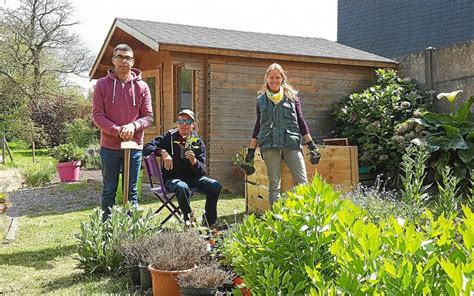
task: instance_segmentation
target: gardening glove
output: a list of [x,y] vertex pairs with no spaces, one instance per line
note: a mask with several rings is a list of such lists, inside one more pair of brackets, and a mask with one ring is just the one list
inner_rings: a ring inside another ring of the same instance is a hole
[[254,166],[252,165],[243,164],[239,167],[245,172],[246,175],[251,175],[255,173],[255,171],[256,171]]
[[315,144],[314,141],[310,141],[306,144],[308,145],[310,160],[311,164],[314,165],[318,164],[321,157],[320,153],[319,153],[318,149]]
[[255,149],[253,148],[248,148],[248,150],[247,154],[245,158],[246,162],[250,162],[254,160],[255,154]]
[[[244,171],[246,175],[251,175],[255,173],[255,169],[253,165],[251,164],[243,164],[240,166],[243,171]],[[247,163],[253,163],[253,162],[255,155],[255,149],[251,148],[248,148],[248,152],[245,159]]]

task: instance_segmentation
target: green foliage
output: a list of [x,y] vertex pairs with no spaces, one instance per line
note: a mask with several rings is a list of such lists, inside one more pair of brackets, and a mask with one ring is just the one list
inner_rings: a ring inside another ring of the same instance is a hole
[[360,165],[369,167],[373,171],[389,173],[397,170],[404,150],[420,130],[416,131],[413,126],[408,125],[404,122],[426,108],[431,104],[431,100],[427,98],[425,94],[419,91],[415,83],[408,78],[402,79],[397,76],[395,70],[376,69],[377,83],[360,93],[354,93],[344,98],[337,104],[335,112],[336,127],[334,131],[335,135],[349,138],[350,142],[359,147],[359,159]]
[[150,208],[145,214],[142,210],[136,209],[133,207],[128,206],[126,207],[113,207],[110,218],[102,223],[102,211],[98,208],[94,209],[87,222],[82,222],[80,233],[76,235],[78,242],[77,248],[79,267],[83,269],[88,273],[110,273],[120,271],[124,264],[124,260],[120,252],[120,242],[127,240],[145,236],[153,233],[157,231],[158,227],[153,218],[153,212]]
[[338,219],[340,224],[336,242],[331,247],[331,252],[337,259],[339,270],[339,275],[336,282],[338,287],[346,294],[353,295],[469,295],[474,289],[472,282],[474,271],[474,263],[472,255],[474,250],[473,243],[474,232],[473,213],[468,208],[464,208],[464,218],[457,226],[454,220],[441,216],[436,220],[429,211],[424,214],[425,219],[424,223],[418,224],[400,219],[390,218],[378,225],[358,219],[356,220]]
[[425,145],[416,146],[412,145],[406,149],[406,154],[403,155],[401,167],[405,175],[401,176],[403,188],[401,194],[402,201],[409,205],[412,205],[416,207],[421,207],[422,203],[426,202],[429,198],[427,191],[430,185],[424,185],[424,180],[426,176],[425,169],[425,163],[429,157],[429,153]]
[[299,186],[283,200],[278,201],[271,211],[267,211],[260,220],[251,215],[225,239],[223,251],[225,259],[244,280],[255,295],[431,295],[470,295],[474,290],[473,280],[474,276],[474,215],[468,207],[463,207],[463,217],[459,219],[443,216],[436,217],[429,211],[422,212],[420,219],[414,221],[392,216],[381,218],[376,221],[367,218],[364,212],[348,200],[341,200],[330,186],[315,178],[311,184]]
[[277,202],[273,207],[273,212],[268,211],[259,219],[253,215],[246,218],[243,223],[235,228],[230,236],[224,240],[223,252],[226,259],[234,268],[256,295],[303,295],[309,293],[311,287],[316,288],[320,291],[330,282],[335,275],[336,269],[335,262],[330,253],[329,248],[335,238],[335,230],[333,224],[340,216],[357,217],[362,212],[349,201],[338,199],[338,195],[331,186],[316,177],[310,185],[296,187],[295,192],[288,193],[288,197]]
[[425,128],[424,134],[422,138],[427,144],[431,152],[430,161],[431,165],[437,172],[439,178],[444,167],[449,166],[453,168],[453,174],[461,180],[461,192],[467,192],[469,184],[469,171],[474,169],[474,115],[471,111],[471,106],[474,102],[474,96],[469,97],[456,111],[454,107],[455,98],[459,91],[448,94],[441,94],[440,98],[446,96],[452,105],[452,112],[449,114],[426,112],[422,113],[422,118],[411,119]]
[[101,168],[100,147],[99,145],[95,145],[87,148],[83,157],[81,166],[87,169],[99,169]]
[[436,215],[440,217],[443,213],[445,217],[457,216],[459,212],[461,197],[459,193],[459,187],[458,187],[460,180],[455,176],[453,176],[452,171],[450,167],[445,167],[441,174],[442,178],[441,182],[438,182],[438,194],[437,199],[434,204],[434,210]]
[[82,159],[84,154],[84,153],[83,149],[79,147],[72,144],[63,144],[51,149],[51,156],[58,160],[58,162],[63,162],[78,161]]
[[90,119],[88,120],[81,118],[76,118],[71,122],[65,124],[65,133],[66,143],[70,143],[82,148],[86,148],[92,144],[98,143],[98,130],[93,125]]
[[54,167],[51,162],[38,162],[40,163],[35,163],[28,166],[21,171],[25,184],[30,187],[38,187],[50,184],[53,177],[56,172]]
[[413,220],[418,219],[424,208],[420,206],[405,203],[397,199],[397,192],[394,190],[387,190],[383,185],[379,176],[377,178],[374,186],[364,186],[359,184],[355,190],[344,194],[344,198],[350,199],[354,204],[365,210],[366,216],[370,221],[375,222],[385,219],[391,216],[401,217],[406,219]]

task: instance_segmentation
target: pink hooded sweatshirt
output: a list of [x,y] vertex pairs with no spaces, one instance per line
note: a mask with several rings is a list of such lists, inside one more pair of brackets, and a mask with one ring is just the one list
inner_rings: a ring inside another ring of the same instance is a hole
[[136,69],[132,69],[132,75],[131,79],[125,82],[121,82],[117,77],[114,70],[109,70],[107,76],[98,80],[95,86],[93,98],[92,116],[95,124],[101,131],[100,146],[111,149],[121,149],[121,145],[122,139],[118,136],[121,126],[131,123],[135,124],[135,133],[132,139],[139,145],[143,144],[143,139],[144,129],[150,126],[153,121],[153,115],[151,97],[149,87],[145,82],[141,80],[141,72]]

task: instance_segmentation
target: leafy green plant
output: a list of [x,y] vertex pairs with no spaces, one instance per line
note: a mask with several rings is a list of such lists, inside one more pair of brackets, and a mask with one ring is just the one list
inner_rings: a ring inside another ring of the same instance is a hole
[[46,185],[51,183],[51,181],[56,171],[52,163],[50,162],[42,162],[38,163],[35,163],[28,166],[21,171],[22,176],[26,185],[32,187],[37,187]]
[[63,144],[58,146],[51,149],[51,156],[58,160],[59,163],[63,162],[78,161],[82,159],[84,154],[84,153],[83,149],[79,147],[72,144]]
[[338,220],[342,216],[356,218],[363,212],[347,200],[340,200],[336,191],[329,185],[323,182],[319,177],[315,177],[311,184],[296,187],[295,192],[289,192],[287,198],[281,199],[273,206],[272,211],[267,211],[260,219],[253,215],[248,216],[242,224],[232,229],[232,233],[224,239],[222,250],[226,263],[231,265],[256,295],[268,295],[269,290],[274,295],[306,295],[313,289],[323,293],[336,274],[337,268],[334,260],[329,251],[329,247],[335,239],[334,221]]
[[472,211],[465,206],[464,210],[464,217],[458,225],[453,218],[446,218],[442,215],[437,219],[428,211],[424,213],[423,223],[410,222],[402,219],[390,218],[379,224],[375,224],[358,219],[354,220],[340,219],[336,241],[331,247],[331,252],[336,258],[339,269],[339,275],[336,281],[339,289],[344,293],[352,295],[469,295],[473,290],[472,280],[474,269],[472,256],[474,227]]
[[98,142],[98,129],[94,127],[90,119],[76,118],[71,122],[65,124],[65,133],[66,143],[72,144],[79,147],[84,148],[88,147],[90,145]]
[[469,187],[469,171],[474,169],[474,115],[470,110],[474,100],[474,96],[469,97],[456,111],[455,106],[455,100],[460,91],[449,93],[442,93],[438,95],[438,99],[445,98],[450,102],[452,112],[448,114],[425,112],[422,113],[422,118],[416,118],[410,119],[426,128],[422,138],[427,144],[431,153],[430,160],[431,167],[436,169],[439,178],[444,167],[449,166],[453,168],[453,174],[461,180],[461,192],[466,192]]
[[78,241],[77,250],[78,255],[76,258],[79,262],[78,266],[83,269],[88,273],[109,273],[121,271],[125,263],[124,259],[120,251],[120,242],[128,239],[132,239],[148,235],[157,231],[158,227],[153,218],[153,213],[151,209],[145,213],[141,210],[128,206],[126,207],[113,207],[110,218],[102,223],[102,210],[99,208],[94,209],[87,222],[82,222],[80,232],[76,237]]
[[441,182],[438,182],[438,194],[437,199],[434,203],[435,214],[439,216],[443,214],[447,217],[453,216],[457,216],[460,205],[461,197],[459,193],[459,188],[458,186],[460,181],[455,175],[454,177],[450,167],[446,167],[442,170],[441,175],[442,177]]
[[367,166],[371,171],[382,172],[391,176],[393,180],[398,181],[394,177],[398,169],[404,149],[410,144],[410,140],[416,137],[416,132],[413,128],[404,123],[408,119],[418,115],[431,104],[431,99],[424,93],[419,91],[414,81],[408,78],[403,79],[399,78],[394,70],[377,69],[376,73],[377,83],[360,93],[354,93],[342,99],[337,105],[334,114],[336,122],[335,135],[348,138],[352,144],[357,145],[359,149],[359,162],[361,166]]
[[97,145],[93,145],[95,146],[91,146],[86,149],[82,159],[82,162],[81,166],[87,169],[99,169],[101,168],[100,147]]
[[0,203],[4,203],[5,202],[7,198],[7,194],[2,192],[0,192]]
[[429,157],[429,153],[425,145],[417,146],[413,145],[408,148],[402,158],[402,164],[401,164],[404,174],[401,178],[403,187],[401,194],[402,201],[410,205],[417,207],[421,207],[421,205],[429,199],[429,195],[427,191],[431,184],[425,185],[424,182],[426,175],[425,171],[426,167],[425,163]]

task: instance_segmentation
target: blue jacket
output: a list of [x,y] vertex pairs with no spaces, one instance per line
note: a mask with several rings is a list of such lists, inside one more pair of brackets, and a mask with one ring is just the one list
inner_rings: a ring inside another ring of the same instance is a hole
[[201,138],[194,131],[191,135],[199,138],[196,144],[197,148],[193,148],[198,164],[194,168],[187,158],[181,158],[181,152],[182,146],[176,143],[175,141],[179,141],[179,134],[177,128],[164,133],[161,135],[155,138],[149,143],[144,146],[143,151],[143,155],[146,156],[150,155],[157,150],[166,150],[173,160],[173,170],[167,170],[162,166],[162,171],[164,182],[171,179],[181,179],[185,182],[205,175],[206,165],[206,148],[204,143]]

